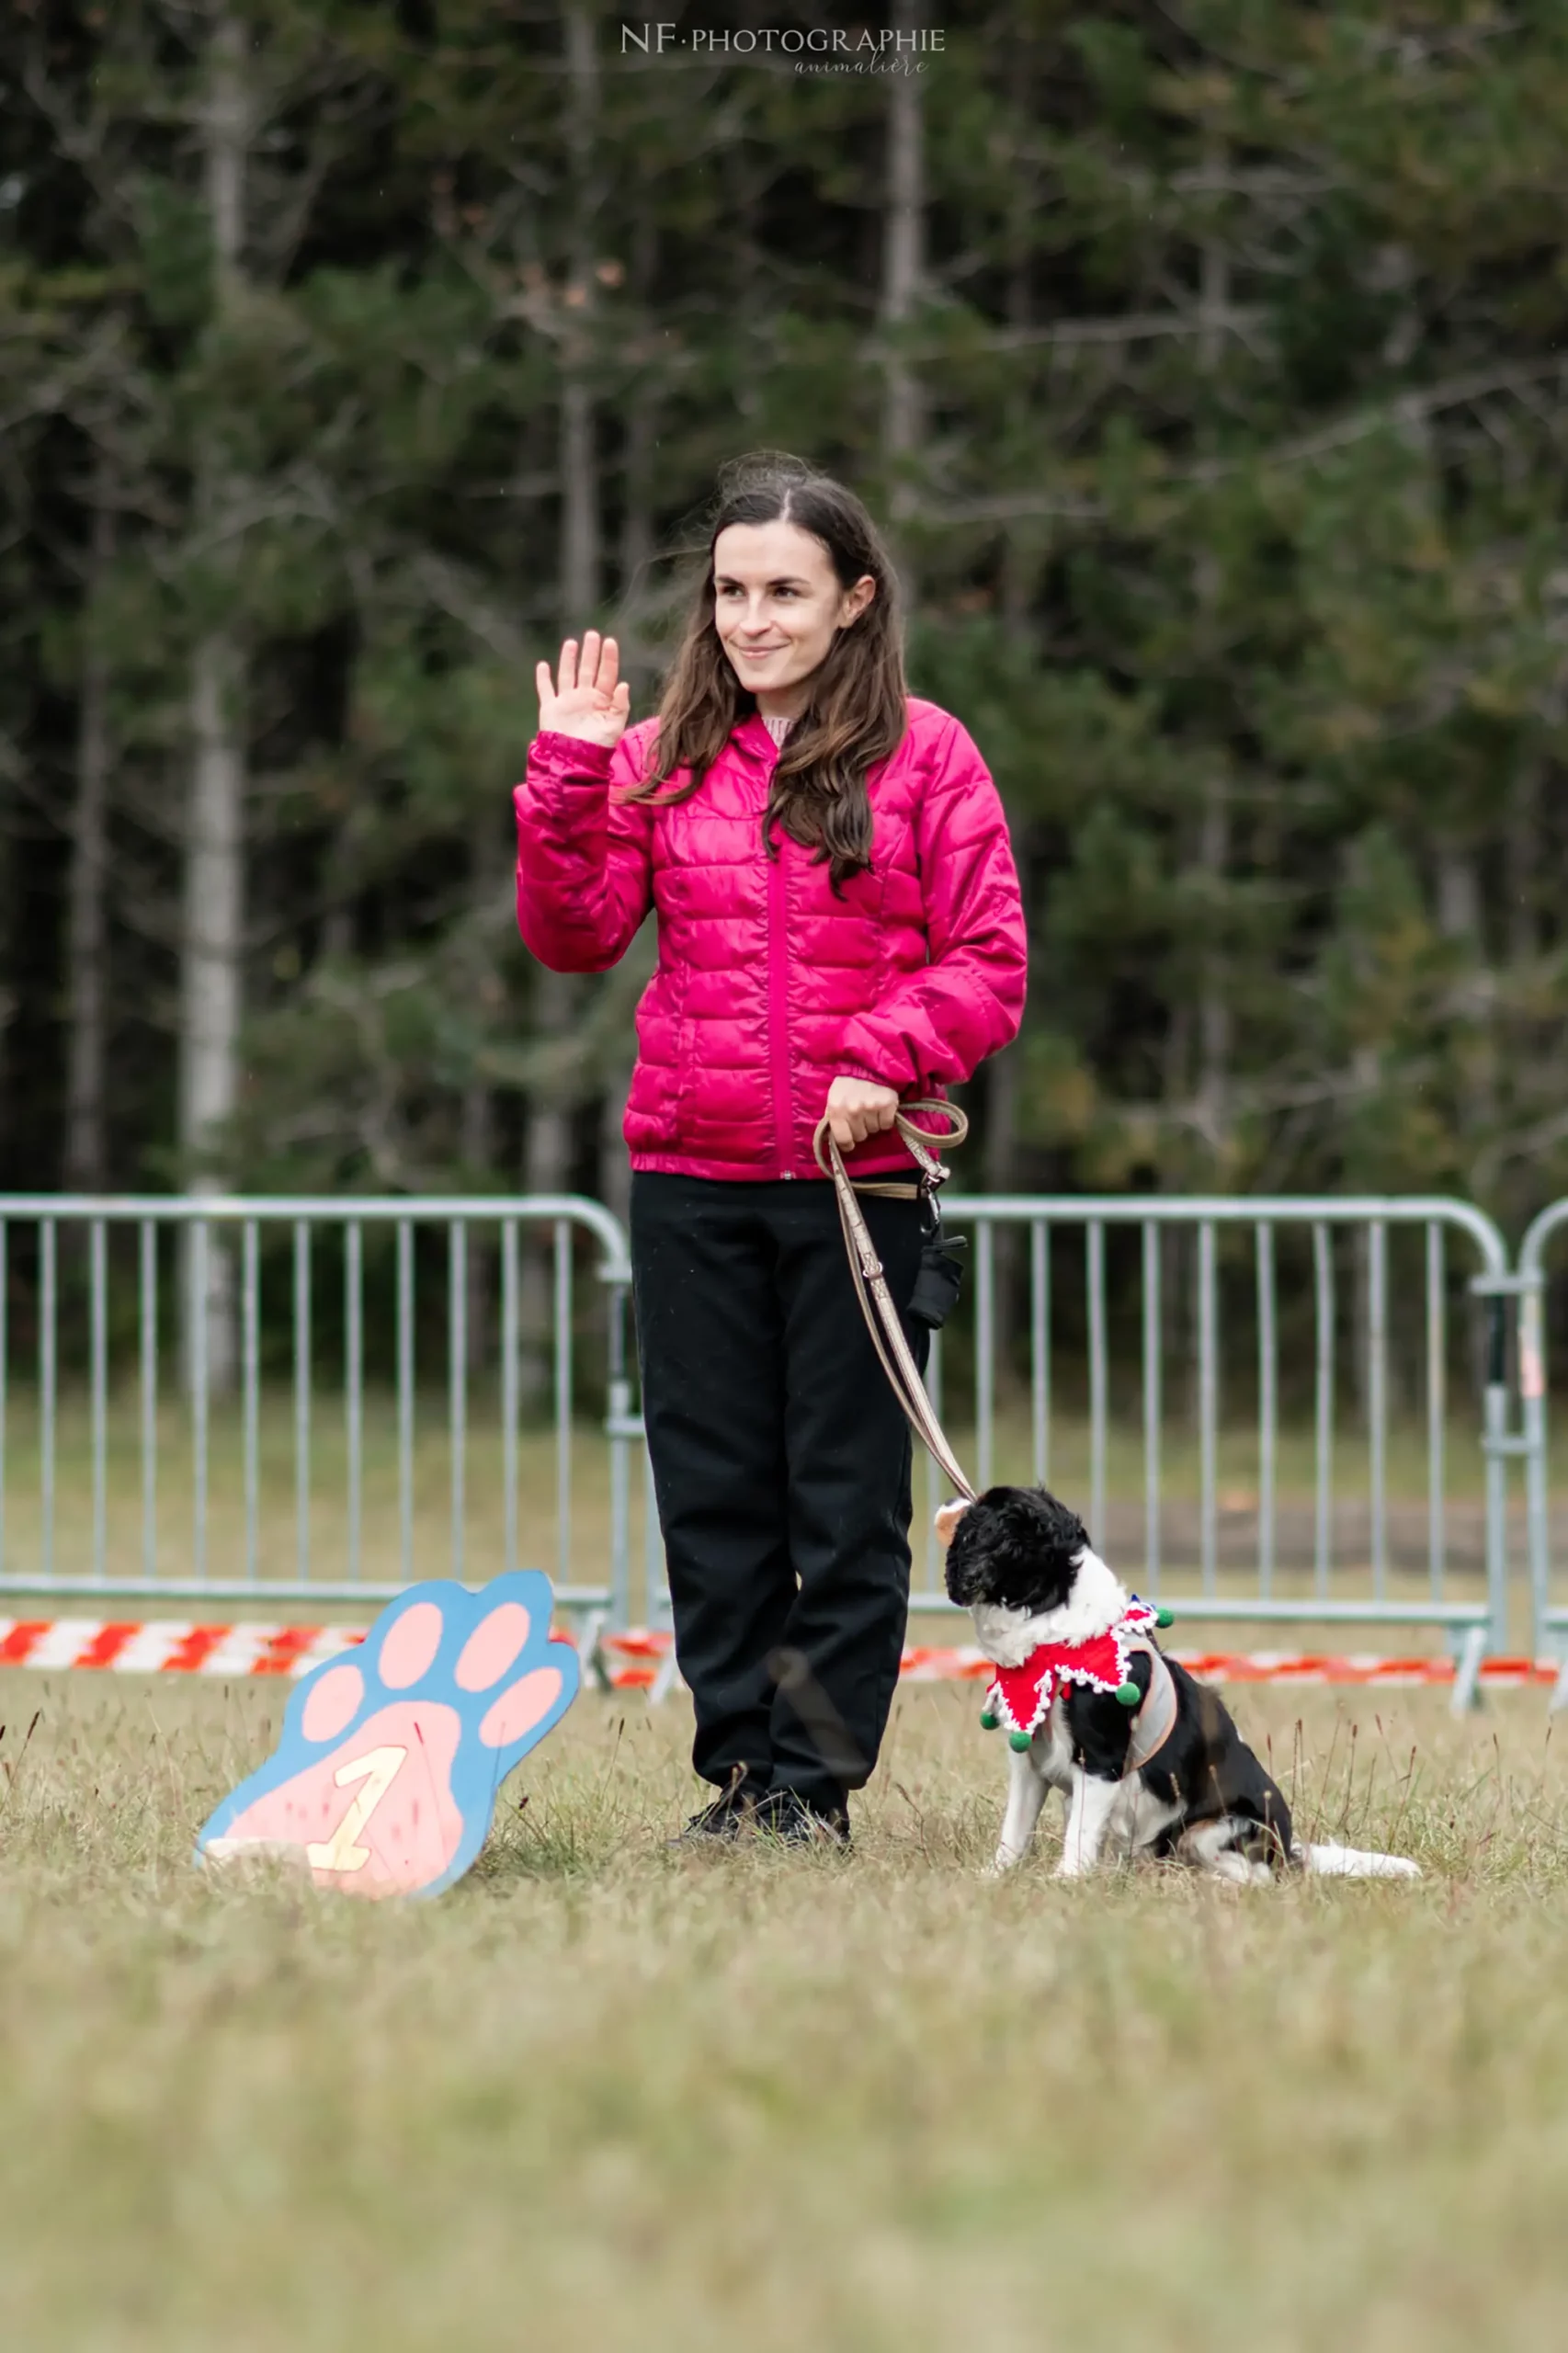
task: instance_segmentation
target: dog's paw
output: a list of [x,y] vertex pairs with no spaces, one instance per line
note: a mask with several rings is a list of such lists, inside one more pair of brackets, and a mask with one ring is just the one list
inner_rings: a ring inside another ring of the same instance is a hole
[[218,1860],[258,1853],[286,1856],[308,1868],[316,1884],[369,1897],[441,1892],[468,1870],[484,1841],[501,1780],[562,1717],[578,1688],[576,1651],[550,1635],[551,1587],[540,1572],[505,1576],[477,1595],[454,1583],[432,1582],[414,1588],[383,1614],[363,1648],[329,1663],[303,1679],[290,1698],[278,1752],[220,1806],[199,1836],[198,1859]]

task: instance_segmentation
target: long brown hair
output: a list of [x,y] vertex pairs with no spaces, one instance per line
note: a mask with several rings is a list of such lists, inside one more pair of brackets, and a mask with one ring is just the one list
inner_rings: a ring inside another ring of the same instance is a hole
[[[715,625],[714,545],[730,526],[788,520],[821,542],[846,590],[867,574],[877,584],[872,601],[852,624],[840,631],[810,683],[809,699],[785,741],[775,767],[762,830],[769,856],[774,855],[773,826],[829,861],[833,888],[871,865],[872,815],[866,780],[868,769],[892,754],[906,730],[907,709],[895,574],[874,525],[861,502],[843,485],[796,459],[767,452],[736,461],[721,475],[719,502],[710,521],[705,563],[685,633],[665,688],[653,765],[627,798],[676,803],[696,793],[737,722],[756,709],[755,695],[742,687],[724,654]],[[666,795],[659,790],[680,767],[689,769],[689,781]]]

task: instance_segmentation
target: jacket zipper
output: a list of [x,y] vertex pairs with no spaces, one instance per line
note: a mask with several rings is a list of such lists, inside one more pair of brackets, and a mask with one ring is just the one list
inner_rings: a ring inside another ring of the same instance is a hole
[[787,1165],[792,1154],[792,1123],[789,1068],[787,929],[787,903],[783,842],[778,842],[775,854],[768,857],[768,1010],[770,1076],[779,1176],[790,1178],[796,1173]]

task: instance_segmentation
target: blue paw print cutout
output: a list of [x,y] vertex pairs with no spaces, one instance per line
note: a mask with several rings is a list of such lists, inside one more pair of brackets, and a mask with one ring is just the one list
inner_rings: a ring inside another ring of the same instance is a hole
[[466,1872],[483,1847],[504,1777],[556,1725],[577,1693],[581,1671],[574,1646],[551,1635],[552,1590],[541,1571],[506,1573],[478,1592],[441,1579],[410,1587],[380,1615],[361,1646],[302,1677],[289,1699],[277,1751],[220,1805],[198,1836],[198,1859],[217,1861],[246,1853],[285,1854],[302,1860],[318,1884],[369,1897],[440,1893]]

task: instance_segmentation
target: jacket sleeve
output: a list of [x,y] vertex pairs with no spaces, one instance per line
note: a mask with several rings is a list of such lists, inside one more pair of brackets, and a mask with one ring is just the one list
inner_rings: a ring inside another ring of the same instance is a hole
[[840,1069],[910,1094],[936,1082],[957,1085],[969,1079],[983,1060],[1012,1040],[1021,1025],[1028,958],[1021,893],[1000,797],[971,738],[955,720],[937,753],[915,819],[915,835],[926,909],[928,961],[923,969],[900,976],[872,1008],[846,1023]]
[[613,751],[552,732],[540,733],[529,748],[526,779],[514,792],[517,828],[517,904],[519,930],[528,948],[547,968],[562,972],[602,972],[622,957],[652,905],[652,809],[648,803],[625,804],[615,793],[641,777],[640,746],[624,736]]

